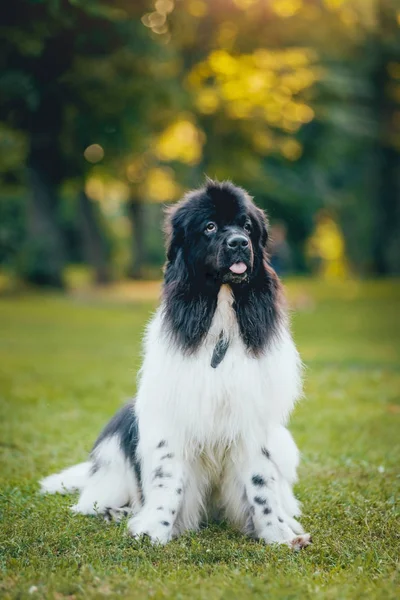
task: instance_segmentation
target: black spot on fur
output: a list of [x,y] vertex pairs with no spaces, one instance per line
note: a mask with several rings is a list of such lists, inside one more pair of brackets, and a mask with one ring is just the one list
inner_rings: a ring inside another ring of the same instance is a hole
[[171,514],[174,515],[176,514],[176,510],[171,510]]
[[219,338],[214,348],[213,354],[211,360],[211,368],[217,368],[224,358],[229,346],[229,340],[224,338],[223,332],[221,331]]
[[254,475],[252,478],[252,482],[255,486],[259,487],[266,486],[264,478],[260,475]]
[[90,470],[90,476],[91,476],[97,473],[100,468],[100,465],[98,461],[96,460],[94,460],[91,465]]
[[177,488],[176,493],[179,495],[183,494],[182,493],[182,488]]
[[272,512],[271,508],[267,506],[268,507],[266,507],[263,509],[263,513],[266,515],[271,513]]
[[157,487],[160,488],[164,488],[164,485],[162,484],[158,484]]
[[154,472],[153,479],[162,478],[166,477],[165,476],[161,467],[157,467]]
[[167,444],[166,440],[161,440],[157,446],[157,448],[161,448],[166,446]]
[[173,453],[168,453],[163,456],[162,456],[160,460],[171,459],[175,456],[174,455]]
[[262,454],[268,459],[270,459],[270,453],[265,447],[263,448],[262,449]]
[[162,508],[164,507],[161,506],[157,507],[158,512],[159,511],[164,509]]
[[271,520],[270,522],[269,520],[266,524],[267,526],[271,526],[272,524]]
[[254,498],[254,502],[259,505],[265,505],[267,501],[265,498],[261,498],[260,496],[255,496]]
[[281,523],[285,522],[284,521],[281,517],[278,517],[278,521]]
[[168,526],[170,525],[170,522],[166,521],[161,521],[161,523],[162,525],[167,527]]

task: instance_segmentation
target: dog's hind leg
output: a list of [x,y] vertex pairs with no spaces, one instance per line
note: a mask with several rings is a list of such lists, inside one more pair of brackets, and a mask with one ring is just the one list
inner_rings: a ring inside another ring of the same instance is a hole
[[104,438],[97,446],[93,455],[93,461],[89,476],[76,504],[72,508],[72,512],[83,514],[104,514],[110,509],[117,509],[129,505],[136,510],[140,505],[140,491],[134,467],[121,448],[118,435]]
[[108,507],[104,512],[104,519],[108,522],[118,522],[122,521],[126,517],[134,515],[134,510],[131,506],[127,505],[126,506],[120,507],[114,508],[116,507]]

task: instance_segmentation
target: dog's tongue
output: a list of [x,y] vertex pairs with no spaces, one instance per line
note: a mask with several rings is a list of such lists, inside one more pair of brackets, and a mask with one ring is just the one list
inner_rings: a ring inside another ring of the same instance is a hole
[[247,266],[242,262],[238,262],[231,265],[230,270],[235,274],[242,274],[247,270]]

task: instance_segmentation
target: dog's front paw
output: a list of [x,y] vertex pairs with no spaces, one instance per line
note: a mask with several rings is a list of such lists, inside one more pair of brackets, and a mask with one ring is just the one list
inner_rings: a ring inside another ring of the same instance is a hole
[[296,551],[299,551],[304,548],[312,544],[312,539],[310,534],[306,533],[299,535],[292,539],[290,543],[291,548]]
[[[304,531],[299,523],[293,519],[285,519],[273,517],[271,516],[267,522],[260,536],[266,543],[271,544],[277,543],[286,545],[296,551],[298,551],[306,547],[312,543],[311,536]],[[289,523],[294,526],[290,528]]]
[[139,514],[131,518],[128,522],[128,530],[131,535],[136,538],[143,536],[148,536],[153,544],[157,544],[164,545],[172,539],[172,522],[160,518],[160,513],[156,511],[143,509]]

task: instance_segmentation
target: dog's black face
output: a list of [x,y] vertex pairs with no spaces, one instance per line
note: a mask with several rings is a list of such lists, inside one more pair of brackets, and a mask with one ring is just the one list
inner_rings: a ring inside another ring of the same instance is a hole
[[268,235],[265,214],[256,207],[245,191],[231,184],[208,181],[205,187],[188,194],[182,202],[172,208],[167,219],[167,260],[163,293],[164,305],[164,321],[166,329],[183,352],[193,353],[199,346],[210,328],[217,304],[219,291],[222,284],[230,284],[234,298],[234,306],[241,336],[249,351],[255,356],[259,355],[277,332],[281,313],[279,302],[279,280],[268,262],[266,247]]
[[204,189],[193,192],[174,210],[171,220],[171,233],[168,257],[170,261],[179,260],[183,261],[191,276],[220,283],[246,284],[250,281],[262,262],[267,238],[267,224],[264,214],[253,203],[245,191],[228,183],[219,184],[209,183]]

